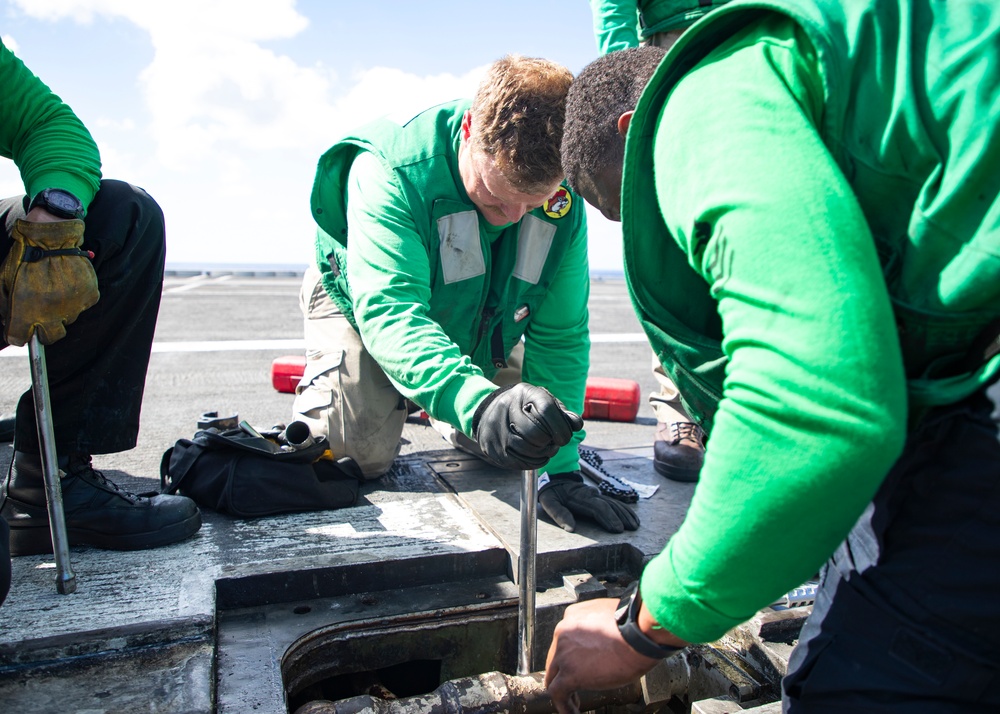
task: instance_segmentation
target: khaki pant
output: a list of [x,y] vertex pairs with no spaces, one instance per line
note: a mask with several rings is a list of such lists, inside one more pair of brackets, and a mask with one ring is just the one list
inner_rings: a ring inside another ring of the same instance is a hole
[[655,46],[667,51],[673,46],[683,33],[683,30],[679,29],[656,33],[646,40],[640,43],[645,46]]
[[652,357],[652,372],[660,388],[658,392],[654,392],[649,395],[648,401],[659,423],[668,424],[679,422],[689,422],[693,421],[686,411],[680,399],[679,391],[672,379],[668,376],[654,353]]
[[358,334],[325,291],[319,270],[313,265],[305,273],[300,296],[300,307],[304,316],[304,333],[307,359],[303,376],[297,388],[293,408],[296,417],[309,425],[314,436],[327,436],[335,457],[350,456],[359,464],[366,478],[377,478],[389,469],[400,448],[399,440],[407,415],[405,402],[364,347]]
[[[388,471],[400,449],[400,438],[408,414],[406,402],[364,346],[359,335],[325,291],[319,270],[313,264],[305,273],[300,295],[300,307],[304,316],[304,331],[307,360],[303,376],[297,387],[292,409],[296,418],[308,424],[314,436],[327,436],[335,457],[350,456],[359,464],[366,478],[374,479]],[[519,382],[523,350],[520,342],[508,360],[509,367],[497,373],[493,381],[500,385]]]

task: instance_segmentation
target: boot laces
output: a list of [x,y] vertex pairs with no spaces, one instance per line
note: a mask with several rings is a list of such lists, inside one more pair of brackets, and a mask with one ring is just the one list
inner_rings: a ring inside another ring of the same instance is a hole
[[671,432],[675,443],[685,440],[693,441],[703,448],[703,431],[700,426],[692,422],[684,421],[680,421],[671,423]]
[[99,470],[93,468],[90,456],[72,455],[68,465],[69,472],[67,476],[83,476],[88,473],[97,487],[119,497],[134,503],[141,503],[146,497],[126,490],[109,479]]

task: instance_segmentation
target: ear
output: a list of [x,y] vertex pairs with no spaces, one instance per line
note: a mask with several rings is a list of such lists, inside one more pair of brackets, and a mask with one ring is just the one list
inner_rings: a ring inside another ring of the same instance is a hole
[[627,133],[634,111],[629,111],[622,114],[618,119],[617,126],[618,133],[624,138],[626,137]]
[[472,123],[471,114],[471,110],[466,110],[463,116],[461,125],[463,141],[468,141],[471,135],[471,129]]

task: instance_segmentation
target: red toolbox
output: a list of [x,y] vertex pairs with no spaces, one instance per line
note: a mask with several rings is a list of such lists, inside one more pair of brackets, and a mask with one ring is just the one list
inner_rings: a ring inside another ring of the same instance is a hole
[[271,373],[272,384],[275,390],[285,393],[294,393],[297,386],[304,372],[306,360],[304,356],[292,355],[277,358],[272,362]]
[[587,381],[586,388],[583,418],[628,422],[634,421],[638,413],[640,398],[640,387],[637,381],[619,378],[590,377]]
[[[617,378],[591,377],[587,379],[583,418],[628,422],[634,421],[638,413],[640,398],[640,385],[633,380]],[[271,374],[273,388],[280,392],[294,393],[304,371],[306,357],[294,355],[276,358],[272,363]]]

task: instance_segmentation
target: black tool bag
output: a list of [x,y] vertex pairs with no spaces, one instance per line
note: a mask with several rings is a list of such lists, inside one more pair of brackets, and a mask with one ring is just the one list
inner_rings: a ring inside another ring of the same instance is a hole
[[344,457],[334,461],[328,457],[329,442],[324,438],[297,446],[290,445],[281,435],[275,433],[266,438],[247,425],[243,428],[221,430],[214,428],[197,431],[192,439],[181,439],[165,452],[161,461],[161,493],[187,495],[200,506],[239,518],[250,518],[289,513],[343,508],[356,504],[362,473],[354,459]]

